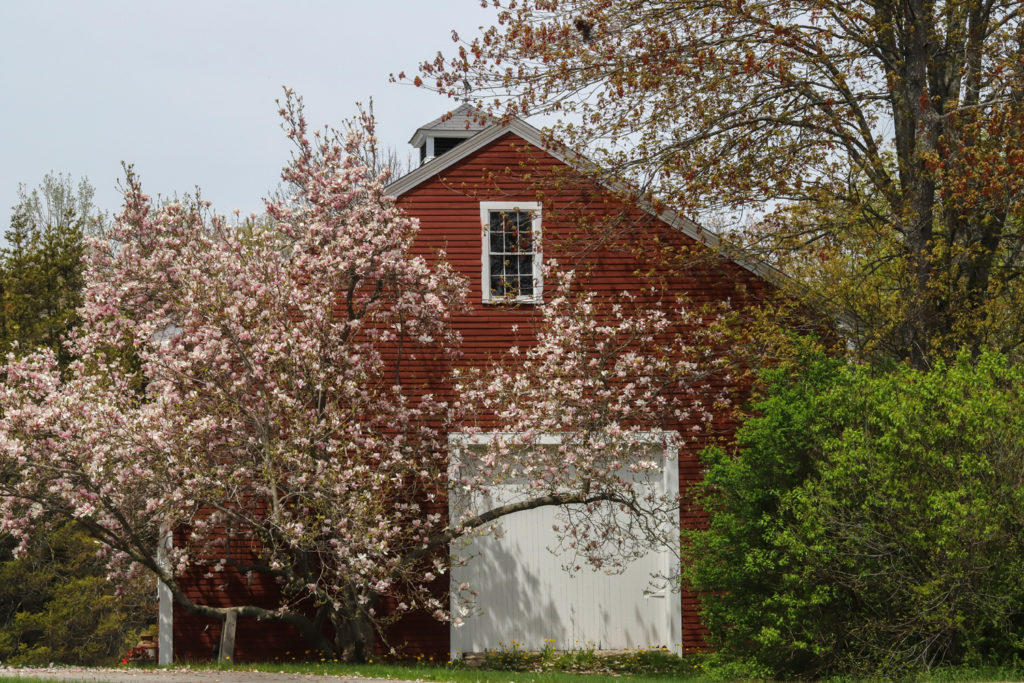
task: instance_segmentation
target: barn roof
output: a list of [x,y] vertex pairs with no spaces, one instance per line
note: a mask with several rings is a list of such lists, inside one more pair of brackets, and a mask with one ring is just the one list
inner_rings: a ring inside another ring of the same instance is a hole
[[[398,197],[507,134],[512,134],[535,146],[580,172],[597,177],[598,167],[594,162],[564,146],[551,144],[537,128],[518,118],[503,122],[487,117],[468,104],[463,104],[455,110],[434,120],[418,129],[410,141],[412,145],[422,144],[427,135],[442,131],[442,135],[468,138],[450,151],[428,160],[417,168],[392,182],[387,188],[389,194]],[[781,271],[724,240],[716,233],[670,209],[659,209],[646,200],[637,200],[638,206],[696,241],[708,246],[724,257],[770,282],[778,284],[788,279]],[[600,184],[617,193],[628,194],[628,188],[621,182],[601,180]]]
[[420,147],[427,136],[456,137],[468,138],[475,135],[483,129],[492,124],[492,120],[473,106],[465,103],[454,110],[435,119],[417,129],[409,142],[413,147]]

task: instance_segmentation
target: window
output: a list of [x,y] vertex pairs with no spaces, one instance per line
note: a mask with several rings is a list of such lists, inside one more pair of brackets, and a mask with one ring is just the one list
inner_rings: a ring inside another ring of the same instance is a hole
[[511,302],[536,303],[541,301],[542,288],[541,271],[541,205],[536,202],[481,202],[481,215],[483,234],[482,277],[483,301],[493,303]]

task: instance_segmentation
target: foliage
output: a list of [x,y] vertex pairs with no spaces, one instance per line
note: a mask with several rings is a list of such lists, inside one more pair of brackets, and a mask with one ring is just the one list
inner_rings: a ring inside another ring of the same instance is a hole
[[613,651],[601,651],[586,647],[569,650],[557,650],[554,639],[545,639],[545,648],[539,652],[522,649],[522,644],[514,640],[507,645],[486,652],[479,665],[484,670],[546,672],[563,671],[591,675],[604,673],[622,675],[695,674],[704,673],[705,668],[701,657],[694,656],[682,658],[662,649]]
[[6,244],[0,255],[0,353],[7,354],[16,344],[23,353],[44,345],[57,353],[62,366],[71,361],[60,340],[77,321],[76,310],[82,303],[84,235],[101,230],[102,220],[92,203],[93,189],[84,179],[75,188],[69,176],[47,174],[40,187],[29,192],[20,186],[18,203],[13,209],[9,229],[5,232]]
[[[762,254],[790,277],[782,285],[788,293],[811,303],[814,309],[838,322],[850,356],[870,361],[906,357],[916,338],[913,325],[915,301],[906,294],[916,286],[902,237],[876,218],[884,212],[879,199],[867,196],[862,187],[851,189],[849,202],[806,202],[786,207],[747,236],[750,248]],[[960,340],[976,348],[996,348],[1019,360],[1024,330],[1020,313],[1024,304],[1024,288],[1019,277],[1019,244],[1012,237],[997,248],[992,261],[999,275],[989,283],[985,303],[971,314],[963,313],[948,336],[935,338],[932,344],[956,344]],[[1009,236],[1018,229],[1019,219],[1014,218],[1006,228]]]
[[73,523],[66,523],[35,539],[24,556],[12,559],[9,553],[14,544],[8,540],[1,555],[4,560],[0,567],[0,660],[10,665],[38,665],[56,662],[94,665],[113,662],[134,641],[137,631],[144,626],[153,610],[153,587],[150,581],[131,583],[123,593],[115,597],[111,585],[106,582],[104,561],[97,557],[95,540]]
[[[531,423],[546,430],[550,403],[503,412],[479,398],[482,386],[498,395],[535,396],[558,375],[523,371],[519,357],[468,379],[453,402],[444,383],[461,350],[450,318],[463,310],[465,284],[439,254],[428,261],[412,250],[418,226],[385,195],[382,179],[359,161],[358,152],[368,148],[363,132],[308,131],[300,101],[290,95],[280,111],[296,150],[282,177],[292,195],[268,204],[266,217],[230,223],[196,200],[156,207],[129,172],[123,211],[103,239],[90,242],[82,323],[69,346],[78,358],[62,377],[51,351],[7,362],[0,400],[0,527],[26,539],[51,519],[74,518],[105,545],[113,574],[125,580],[145,570],[161,579],[186,609],[219,620],[228,613],[293,624],[316,649],[350,660],[368,657],[374,628],[417,608],[445,621],[450,616],[433,588],[448,569],[447,544],[467,533],[484,533],[501,516],[546,505],[575,506],[574,514],[600,520],[612,503],[624,506],[624,524],[640,540],[652,526],[642,517],[649,492],[616,470],[659,471],[672,455],[667,449],[638,461],[637,449],[624,451],[620,463],[604,447],[629,441],[598,417],[621,413],[615,390],[584,398],[574,386],[617,386],[638,404],[628,431],[657,429],[677,411],[702,358],[684,354],[677,363],[664,361],[680,343],[659,314],[611,317],[608,322],[558,318],[573,311],[567,291],[537,336],[547,341],[527,365],[535,370],[571,361],[581,376],[560,378],[560,400],[588,408],[575,419],[586,438],[571,447],[578,460],[572,476],[553,475],[549,445],[524,435],[510,448],[498,438],[491,456],[503,460],[459,479],[466,492],[484,492],[502,476],[521,477],[529,495],[508,504],[446,517],[450,431],[479,428],[467,418],[491,409],[498,432]],[[182,576],[270,577],[283,591],[280,606],[197,604],[182,588]],[[621,551],[597,543],[584,547],[586,560],[596,563]],[[651,355],[611,353],[613,341],[649,350]]]
[[[837,208],[864,230],[883,236],[907,277],[889,283],[903,300],[899,352],[920,367],[963,346],[981,347],[976,331],[1005,314],[1004,288],[1020,276],[1024,173],[1024,9],[1017,0],[658,0],[498,0],[500,22],[469,42],[459,41],[457,53],[423,63],[413,82],[460,98],[468,85],[484,107],[509,116],[554,112],[553,137],[573,148],[590,152],[600,167],[682,212],[761,217],[781,208],[758,227],[773,244],[813,255],[822,238],[842,238],[850,221],[793,224],[786,212],[790,207]],[[1022,325],[1018,314],[1001,342],[1016,343]],[[870,269],[870,252],[860,266]]]
[[[35,537],[22,558],[12,558],[13,539],[5,535],[0,553],[0,659],[10,663],[35,664],[55,661],[96,664],[114,659],[124,648],[125,642],[152,614],[151,586],[130,585],[126,594],[115,597],[113,584],[105,582],[106,567],[96,556],[96,545],[81,528],[67,523]],[[69,176],[47,175],[37,190],[19,189],[19,203],[14,207],[4,249],[0,255],[0,353],[27,353],[42,346],[56,352],[62,368],[72,360],[60,341],[78,321],[76,310],[82,301],[84,236],[101,230],[102,220],[92,203],[93,190],[85,180],[74,186]]]
[[690,562],[686,577],[704,594],[704,616],[716,642],[728,656],[747,657],[781,677],[842,672],[887,674],[967,662],[1012,662],[1020,653],[1024,523],[1024,438],[1024,368],[1007,364],[1004,356],[987,352],[976,358],[966,354],[922,372],[902,364],[885,373],[863,366],[846,366],[808,349],[800,363],[763,373],[766,392],[740,431],[736,454],[714,449],[705,454],[708,470],[699,498],[710,513],[710,528],[687,535],[685,548]]

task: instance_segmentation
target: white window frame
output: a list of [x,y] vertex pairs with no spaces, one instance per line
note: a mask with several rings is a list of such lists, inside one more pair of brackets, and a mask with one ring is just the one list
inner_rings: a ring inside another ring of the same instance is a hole
[[[483,303],[497,304],[508,303],[541,303],[543,290],[542,271],[542,207],[541,203],[524,201],[502,202],[490,201],[480,203],[480,212],[482,228],[482,253],[481,286]],[[530,212],[531,218],[533,257],[533,294],[514,297],[494,294],[490,290],[490,219],[491,213],[498,211],[511,211]]]

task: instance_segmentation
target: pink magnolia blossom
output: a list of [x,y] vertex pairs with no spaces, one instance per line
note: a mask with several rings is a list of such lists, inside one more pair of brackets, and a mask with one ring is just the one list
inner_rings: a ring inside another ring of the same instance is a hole
[[[160,578],[184,606],[208,617],[223,617],[225,611],[312,627],[299,602],[324,610],[334,625],[339,656],[364,657],[370,644],[362,623],[380,624],[416,608],[448,621],[450,613],[431,588],[449,572],[448,544],[464,535],[490,532],[492,520],[532,507],[558,505],[562,544],[581,560],[613,571],[662,540],[643,521],[676,513],[677,499],[657,494],[645,483],[671,465],[680,418],[707,413],[688,397],[715,365],[689,347],[679,330],[693,323],[683,310],[640,309],[627,298],[611,305],[574,290],[572,274],[548,274],[560,284],[541,312],[533,345],[519,342],[491,368],[455,368],[448,379],[454,393],[438,397],[407,381],[409,361],[419,354],[458,366],[460,338],[449,319],[465,308],[466,282],[438,255],[429,261],[411,253],[419,225],[397,208],[365,161],[375,148],[370,119],[343,135],[327,130],[310,135],[299,100],[289,93],[280,112],[295,151],[282,176],[289,198],[268,202],[266,216],[228,222],[199,199],[155,205],[129,169],[123,209],[110,233],[90,243],[82,325],[67,342],[78,358],[62,376],[50,351],[8,358],[0,373],[0,529],[25,539],[53,519],[76,518],[103,544],[114,580],[147,570]],[[278,607],[197,605],[179,586],[181,575],[225,574],[274,576],[284,600]],[[481,510],[481,495],[510,482],[520,483],[516,501]],[[473,600],[467,584],[456,589],[460,599]],[[335,649],[314,633],[316,648]]]
[[[293,198],[269,203],[265,218],[230,223],[198,199],[155,206],[129,170],[123,209],[110,233],[90,244],[83,323],[68,343],[78,358],[62,379],[51,353],[8,359],[0,389],[0,466],[4,473],[0,501],[5,529],[25,537],[41,524],[61,516],[79,518],[110,550],[111,576],[116,579],[144,566],[165,581],[184,605],[213,617],[224,610],[192,603],[178,587],[180,574],[207,569],[263,572],[277,578],[286,601],[311,596],[319,606],[341,605],[332,614],[338,624],[375,616],[381,597],[402,597],[411,609],[429,600],[421,562],[409,559],[445,529],[444,517],[423,505],[445,492],[447,404],[401,386],[400,361],[424,348],[452,359],[458,355],[459,336],[447,320],[464,306],[465,282],[439,257],[429,261],[409,253],[419,227],[384,194],[384,178],[375,176],[359,158],[375,142],[356,125],[349,135],[307,135],[299,101],[288,97],[281,111],[297,150],[283,175]],[[244,615],[299,620],[303,614],[245,606]],[[158,559],[157,549],[167,529],[175,535],[166,562]]]

